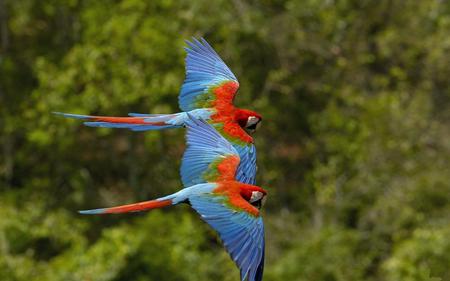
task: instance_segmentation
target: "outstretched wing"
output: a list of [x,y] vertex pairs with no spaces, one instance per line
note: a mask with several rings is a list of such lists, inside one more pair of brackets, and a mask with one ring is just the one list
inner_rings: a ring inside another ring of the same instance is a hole
[[181,166],[180,172],[183,184],[186,187],[201,183],[214,182],[221,180],[235,180],[236,171],[240,161],[239,155],[235,148],[210,125],[203,120],[196,119],[189,115],[189,119],[185,124],[187,128],[186,139],[187,147],[183,156]]
[[[217,231],[227,251],[240,269],[241,280],[256,281],[262,280],[262,276],[264,264],[264,227],[262,217],[259,216],[259,211],[242,198],[239,194],[218,195],[212,194],[199,194],[189,198],[190,205],[200,214],[201,218]],[[244,208],[235,207],[236,203]],[[232,196],[234,202],[230,202]]]
[[208,43],[205,39],[201,38],[200,41],[194,38],[192,42],[186,41],[189,47],[185,48],[187,52],[186,63],[186,77],[181,89],[179,96],[179,105],[182,110],[187,112],[194,109],[215,107],[217,102],[224,104],[231,104],[239,87],[239,84],[235,76],[220,57]]
[[236,180],[243,183],[255,185],[256,181],[256,174],[257,170],[256,159],[256,149],[253,143],[241,145],[233,145],[238,152],[241,160],[237,170],[236,176]]

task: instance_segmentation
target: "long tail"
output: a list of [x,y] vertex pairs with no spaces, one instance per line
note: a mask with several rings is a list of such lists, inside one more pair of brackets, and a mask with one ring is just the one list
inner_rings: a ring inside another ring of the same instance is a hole
[[119,117],[97,116],[83,115],[66,113],[54,112],[54,114],[61,115],[65,117],[87,120],[89,122],[84,122],[84,125],[94,127],[121,128],[127,128],[136,131],[157,130],[171,128],[175,128],[183,126],[186,113],[182,112],[173,114],[130,114],[131,117]]
[[184,188],[177,192],[170,195],[153,200],[147,201],[126,205],[108,208],[95,209],[91,210],[84,210],[78,212],[84,214],[102,214],[123,213],[144,211],[153,209],[160,208],[185,202],[189,202],[188,201],[191,195],[199,194],[204,193],[211,193],[216,186],[215,184],[208,183],[204,184],[199,184]]
[[173,200],[169,196],[163,198],[131,204],[113,207],[79,211],[80,214],[114,214],[121,213],[136,212],[149,210],[169,206],[174,204]]

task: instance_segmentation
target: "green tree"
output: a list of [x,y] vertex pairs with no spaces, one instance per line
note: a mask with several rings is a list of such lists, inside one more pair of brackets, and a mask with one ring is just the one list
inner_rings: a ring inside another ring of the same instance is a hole
[[241,85],[236,104],[263,113],[263,127],[254,135],[258,152],[258,184],[270,190],[268,204],[264,208],[267,236],[266,280],[447,280],[450,197],[449,172],[449,93],[450,4],[445,1],[393,1],[389,0],[337,1],[314,0],[300,1],[214,1],[132,0],[110,1],[76,0],[0,0],[0,280],[237,280],[238,271],[221,246],[214,232],[186,207],[133,215],[92,217],[78,216],[76,210],[144,200],[173,192],[181,187],[178,172],[179,162],[184,149],[183,130],[141,133],[119,130],[86,128],[76,121],[52,115],[52,111],[123,116],[129,112],[177,112],[177,95],[184,76],[184,40],[204,35],[234,71]]

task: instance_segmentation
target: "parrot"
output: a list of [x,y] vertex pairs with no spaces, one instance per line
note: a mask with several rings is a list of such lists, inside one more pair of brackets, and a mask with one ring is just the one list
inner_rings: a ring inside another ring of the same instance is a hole
[[264,226],[260,210],[266,198],[267,191],[261,187],[240,182],[236,178],[237,168],[240,162],[240,157],[238,152],[230,142],[220,134],[217,130],[204,120],[188,115],[188,120],[184,122],[187,129],[186,138],[187,146],[181,162],[180,172],[184,188],[173,194],[153,200],[115,207],[78,211],[82,214],[111,214],[144,211],[184,203],[189,204],[200,216],[204,221],[217,231],[227,251],[240,270],[241,281],[261,281],[263,276],[265,249],[265,241]]
[[[130,113],[128,117],[92,116],[57,112],[53,113],[68,117],[86,120],[85,125],[95,127],[126,128],[136,131],[156,130],[183,127],[188,119],[188,114],[194,118],[206,120],[216,128],[234,147],[238,152],[241,160],[237,172],[238,181],[255,185],[256,169],[256,151],[252,136],[262,120],[262,116],[254,111],[235,107],[233,101],[239,87],[239,82],[233,73],[216,52],[204,38],[197,39],[193,38],[192,41],[186,41],[187,47],[185,47],[187,54],[185,61],[186,76],[178,97],[179,106],[182,112],[171,114],[148,114]],[[195,180],[191,184],[196,184]]]

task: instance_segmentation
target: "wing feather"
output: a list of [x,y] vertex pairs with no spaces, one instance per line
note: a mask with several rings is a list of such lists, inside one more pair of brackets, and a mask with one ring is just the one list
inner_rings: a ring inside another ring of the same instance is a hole
[[188,198],[191,205],[209,225],[217,231],[227,251],[240,269],[241,280],[256,281],[262,280],[262,272],[264,260],[264,227],[262,219],[259,215],[255,216],[241,209],[239,210],[230,208],[227,196],[207,194],[201,194]]
[[228,82],[234,82],[237,86],[229,94],[229,100],[231,101],[235,94],[239,85],[238,81],[233,73],[209,44],[202,38],[198,40],[194,38],[192,41],[186,41],[188,47],[184,49],[187,51],[186,62],[186,77],[179,94],[179,105],[182,110],[187,112],[196,109],[210,106],[210,102],[216,99],[215,93],[211,90]]
[[[189,120],[186,122],[187,132],[186,136],[187,146],[183,156],[180,171],[182,181],[185,187],[191,186],[197,184],[209,182],[214,182],[220,176],[235,179],[236,170],[240,160],[239,155],[235,148],[225,139],[209,124],[202,120],[195,119],[189,116]],[[223,174],[224,171],[219,170],[219,165],[224,165],[226,161],[230,162],[230,166],[226,173],[228,174]]]
[[256,174],[257,170],[256,159],[256,150],[253,143],[245,145],[235,145],[240,157],[240,163],[236,173],[236,177],[237,181],[248,184],[254,185],[256,182]]

